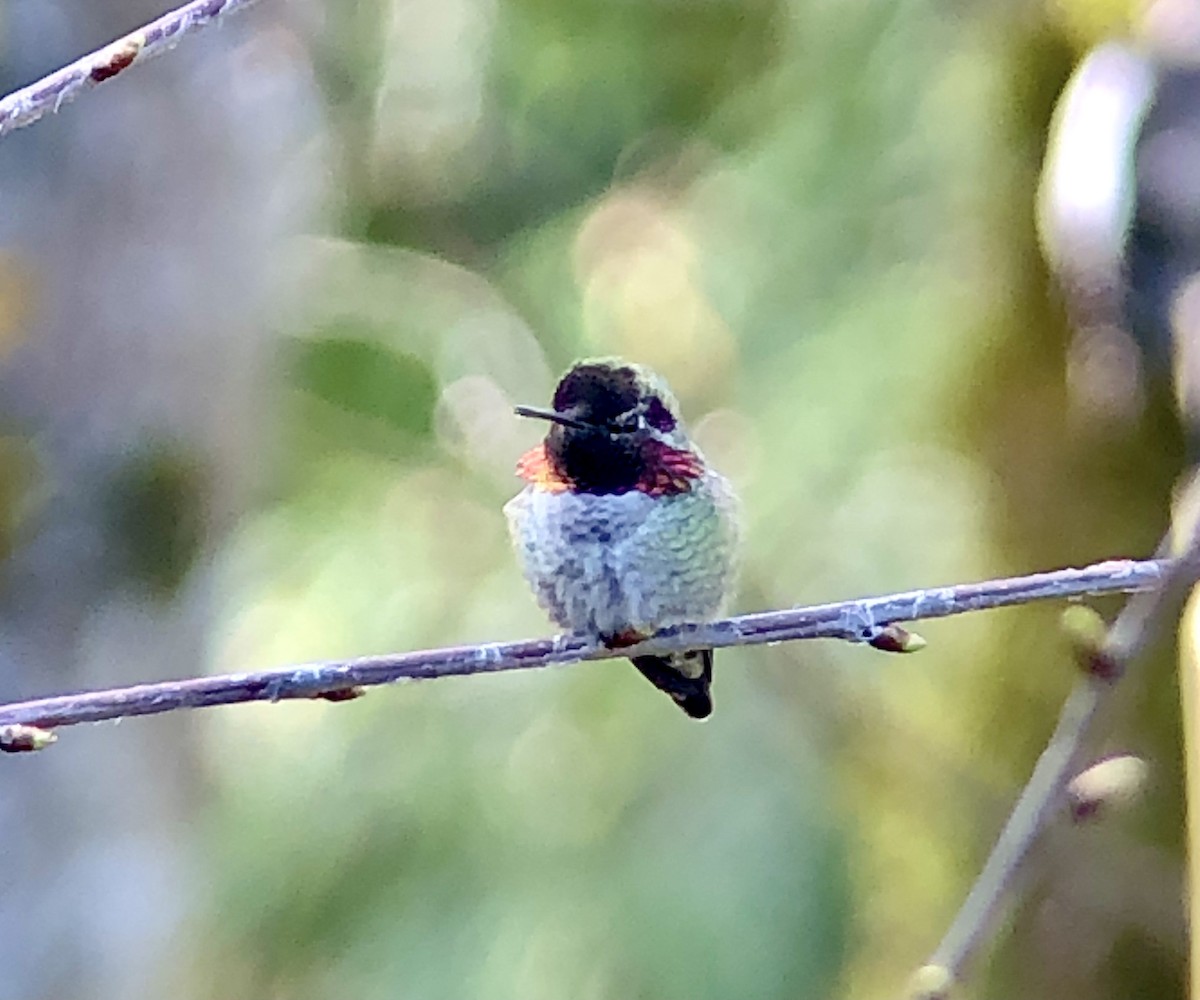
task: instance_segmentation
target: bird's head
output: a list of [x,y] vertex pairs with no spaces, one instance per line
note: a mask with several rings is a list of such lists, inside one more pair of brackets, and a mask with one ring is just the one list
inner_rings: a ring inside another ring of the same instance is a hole
[[662,380],[645,368],[617,359],[595,359],[578,362],[558,381],[550,409],[518,405],[516,412],[523,416],[545,420],[551,424],[545,439],[546,458],[560,475],[579,493],[618,493],[640,488],[661,478],[659,465],[682,453],[691,454],[702,467],[702,461],[682,428],[675,398]]

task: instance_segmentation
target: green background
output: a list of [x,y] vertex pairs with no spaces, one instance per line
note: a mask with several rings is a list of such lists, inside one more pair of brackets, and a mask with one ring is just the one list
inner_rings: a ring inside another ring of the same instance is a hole
[[[545,404],[558,373],[579,356],[619,353],[666,376],[709,458],[735,480],[746,509],[745,564],[735,610],[759,610],[1150,553],[1182,455],[1165,393],[1153,385],[1138,417],[1106,422],[1076,405],[1067,388],[1068,329],[1033,236],[1034,193],[1051,109],[1076,57],[1108,15],[1095,5],[807,0],[456,2],[330,5],[316,46],[334,163],[329,235],[303,240],[294,263],[310,277],[283,334],[280,437],[264,464],[271,490],[222,552],[213,671],[548,633],[511,557],[500,507],[518,488],[511,466],[539,431],[511,416],[513,402]],[[1035,607],[922,624],[930,648],[911,658],[826,642],[721,652],[712,721],[695,726],[621,662],[406,685],[348,703],[220,710],[201,720],[202,764],[212,795],[201,826],[211,892],[194,944],[214,997],[590,1000],[893,997],[939,939],[1044,740],[1073,674],[1052,607]],[[1167,656],[1122,691],[1101,749],[1130,748],[1149,758],[1156,778],[1139,812],[1092,830],[1055,829],[1035,856],[1026,893],[971,976],[965,996],[1178,996],[1182,954],[1176,694]]]

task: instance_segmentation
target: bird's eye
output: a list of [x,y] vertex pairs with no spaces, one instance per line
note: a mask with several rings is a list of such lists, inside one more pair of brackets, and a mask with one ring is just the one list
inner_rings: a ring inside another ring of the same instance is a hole
[[658,431],[666,433],[674,430],[676,426],[676,421],[674,417],[658,397],[653,397],[650,401],[646,411],[646,420],[649,425]]
[[616,416],[611,422],[611,426],[616,433],[630,433],[638,429],[639,423],[639,418],[635,410],[630,410]]

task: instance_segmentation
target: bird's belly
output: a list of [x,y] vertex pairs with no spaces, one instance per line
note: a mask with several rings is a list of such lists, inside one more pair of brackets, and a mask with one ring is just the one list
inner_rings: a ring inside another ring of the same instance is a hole
[[719,608],[727,580],[727,560],[713,560],[701,532],[672,530],[672,517],[686,524],[691,510],[666,506],[686,498],[654,498],[638,492],[601,496],[529,491],[512,500],[507,509],[524,571],[540,603],[562,628],[606,636],[630,632],[648,632],[673,624],[710,618]]

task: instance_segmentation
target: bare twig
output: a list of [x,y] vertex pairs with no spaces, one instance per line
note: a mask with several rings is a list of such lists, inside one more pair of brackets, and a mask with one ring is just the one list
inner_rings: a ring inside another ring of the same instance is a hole
[[576,636],[451,648],[301,665],[257,672],[172,681],[0,705],[0,726],[22,724],[47,729],[102,720],[242,702],[326,697],[343,698],[350,689],[395,681],[502,671],[613,657],[819,638],[871,642],[897,622],[940,617],[1043,600],[1143,590],[1157,586],[1171,566],[1162,560],[1113,560],[1086,567],[795,609],[746,615],[709,624],[668,629],[637,646],[611,651],[586,638]]
[[[1081,764],[1085,737],[1101,706],[1130,664],[1177,614],[1189,590],[1200,576],[1200,530],[1187,539],[1180,557],[1165,564],[1165,571],[1157,587],[1132,596],[1098,645],[1080,657],[1085,672],[1064,703],[1057,725],[1010,815],[992,851],[940,944],[914,979],[914,996],[927,1000],[944,998],[990,930],[1030,851],[1049,821],[1067,804],[1066,788]],[[1169,541],[1164,541],[1159,555],[1169,551]]]
[[173,47],[186,35],[215,23],[227,14],[248,8],[258,0],[193,0],[173,11],[31,84],[0,99],[0,138],[57,110],[83,92],[117,75],[134,64],[139,64]]

